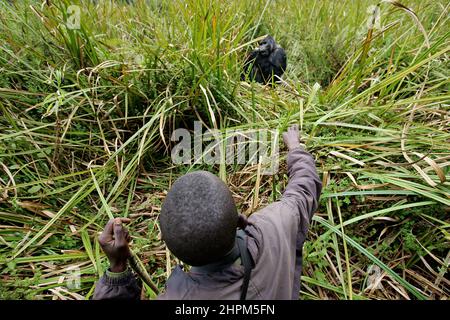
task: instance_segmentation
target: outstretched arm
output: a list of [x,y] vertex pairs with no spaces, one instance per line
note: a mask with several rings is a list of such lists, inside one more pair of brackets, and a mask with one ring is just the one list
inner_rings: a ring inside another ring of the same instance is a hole
[[307,152],[303,148],[300,144],[299,137],[298,124],[289,128],[287,132],[283,134],[283,139],[289,150],[287,160],[289,180],[281,200],[297,210],[300,214],[300,232],[306,234],[313,215],[318,206],[318,202],[322,188],[322,184],[317,173],[313,157]]
[[[284,294],[290,294],[290,299],[298,299],[300,288],[300,279],[302,264],[302,250],[312,216],[317,207],[322,185],[315,168],[315,164],[312,156],[300,146],[298,126],[292,126],[283,135],[283,140],[289,150],[287,161],[289,180],[286,188],[280,201],[274,203],[262,209],[257,213],[251,215],[249,219],[249,226],[245,229],[255,241],[250,243],[254,260],[261,259],[269,266],[279,274],[287,273],[292,281],[283,280],[287,289],[292,284],[292,291]],[[258,251],[266,246],[271,249],[264,251]]]

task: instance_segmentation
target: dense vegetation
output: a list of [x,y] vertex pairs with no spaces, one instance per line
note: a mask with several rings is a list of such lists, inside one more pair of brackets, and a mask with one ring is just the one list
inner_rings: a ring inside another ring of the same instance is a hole
[[[12,3],[0,1],[0,298],[53,299],[89,299],[92,295],[95,283],[108,264],[95,239],[110,215],[131,217],[132,247],[160,289],[176,262],[161,241],[157,219],[161,201],[174,179],[187,171],[202,168],[216,173],[229,184],[241,212],[249,214],[279,197],[287,181],[285,164],[275,176],[262,175],[258,165],[173,165],[170,157],[172,129],[180,127],[192,129],[194,119],[211,128],[267,128],[283,130],[291,123],[300,123],[304,142],[315,157],[325,188],[304,249],[304,267],[300,299],[447,299],[449,295],[449,188],[450,142],[449,117],[449,2],[444,0],[376,1],[305,1],[247,0],[233,1],[191,0],[81,1],[56,0],[48,1],[19,0]],[[274,88],[239,81],[243,58],[261,36],[272,34],[288,53],[288,68],[284,76],[285,83]],[[78,4],[81,15],[79,28],[68,27],[74,17],[70,4]],[[80,271],[82,283],[74,285],[68,278]],[[146,286],[143,294],[151,299],[156,294]]]

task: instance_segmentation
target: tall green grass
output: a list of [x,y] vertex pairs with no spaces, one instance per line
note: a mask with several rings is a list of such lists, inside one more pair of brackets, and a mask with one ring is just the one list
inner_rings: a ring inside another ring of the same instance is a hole
[[[49,6],[38,1],[0,2],[0,298],[69,299],[89,299],[107,263],[95,238],[111,214],[133,218],[130,228],[133,238],[132,246],[161,290],[175,262],[162,242],[157,221],[161,201],[175,178],[189,170],[203,168],[219,174],[230,186],[240,210],[249,214],[279,197],[287,181],[285,165],[276,176],[262,176],[258,166],[174,166],[170,159],[170,133],[177,127],[193,128],[193,121],[200,120],[205,126],[222,130],[259,128],[284,129],[290,124],[299,122],[306,147],[315,155],[325,189],[306,244],[301,299],[443,299],[449,296],[448,268],[449,260],[449,105],[449,5],[444,1],[285,1],[216,1],[196,0],[167,2],[136,0],[132,4],[102,0],[96,2],[55,0]],[[273,89],[239,81],[243,58],[261,35],[272,34],[288,53],[288,65],[283,84]],[[67,29],[68,7],[73,4],[81,6],[80,29]],[[82,272],[80,287],[68,287],[67,280],[74,269]],[[380,26],[368,25],[374,6],[380,7]],[[369,289],[368,284],[376,279],[383,289]],[[146,297],[154,298],[152,289],[145,288]]]

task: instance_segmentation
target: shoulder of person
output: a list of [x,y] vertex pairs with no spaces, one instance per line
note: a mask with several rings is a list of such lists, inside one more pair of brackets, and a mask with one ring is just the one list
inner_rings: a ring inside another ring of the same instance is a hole
[[285,200],[278,200],[256,211],[249,216],[248,220],[250,223],[257,224],[262,220],[266,221],[267,219],[271,220],[271,218],[275,218],[276,214],[279,213],[290,212],[294,213],[298,210],[296,206]]
[[158,300],[177,300],[184,299],[189,293],[190,289],[193,284],[190,278],[188,273],[184,271],[181,265],[177,265],[173,270],[170,275],[166,282],[165,289],[163,293],[158,296]]

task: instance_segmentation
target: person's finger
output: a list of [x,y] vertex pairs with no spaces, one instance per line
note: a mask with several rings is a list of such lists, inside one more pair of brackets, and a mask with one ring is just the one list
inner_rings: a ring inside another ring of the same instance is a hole
[[120,245],[126,243],[125,233],[125,229],[122,224],[122,222],[120,218],[116,218],[114,221],[114,238],[116,243]]
[[127,241],[125,242],[129,242],[129,233],[126,227],[123,227],[124,231],[123,229],[124,239]]
[[120,219],[122,223],[127,223],[131,222],[131,219],[129,218],[120,218]]
[[107,242],[111,240],[112,240],[113,232],[113,226],[114,220],[112,219],[110,220],[109,220],[100,236],[98,237],[100,244],[108,243]]
[[299,127],[298,124],[295,124],[292,126],[293,130],[298,131]]

